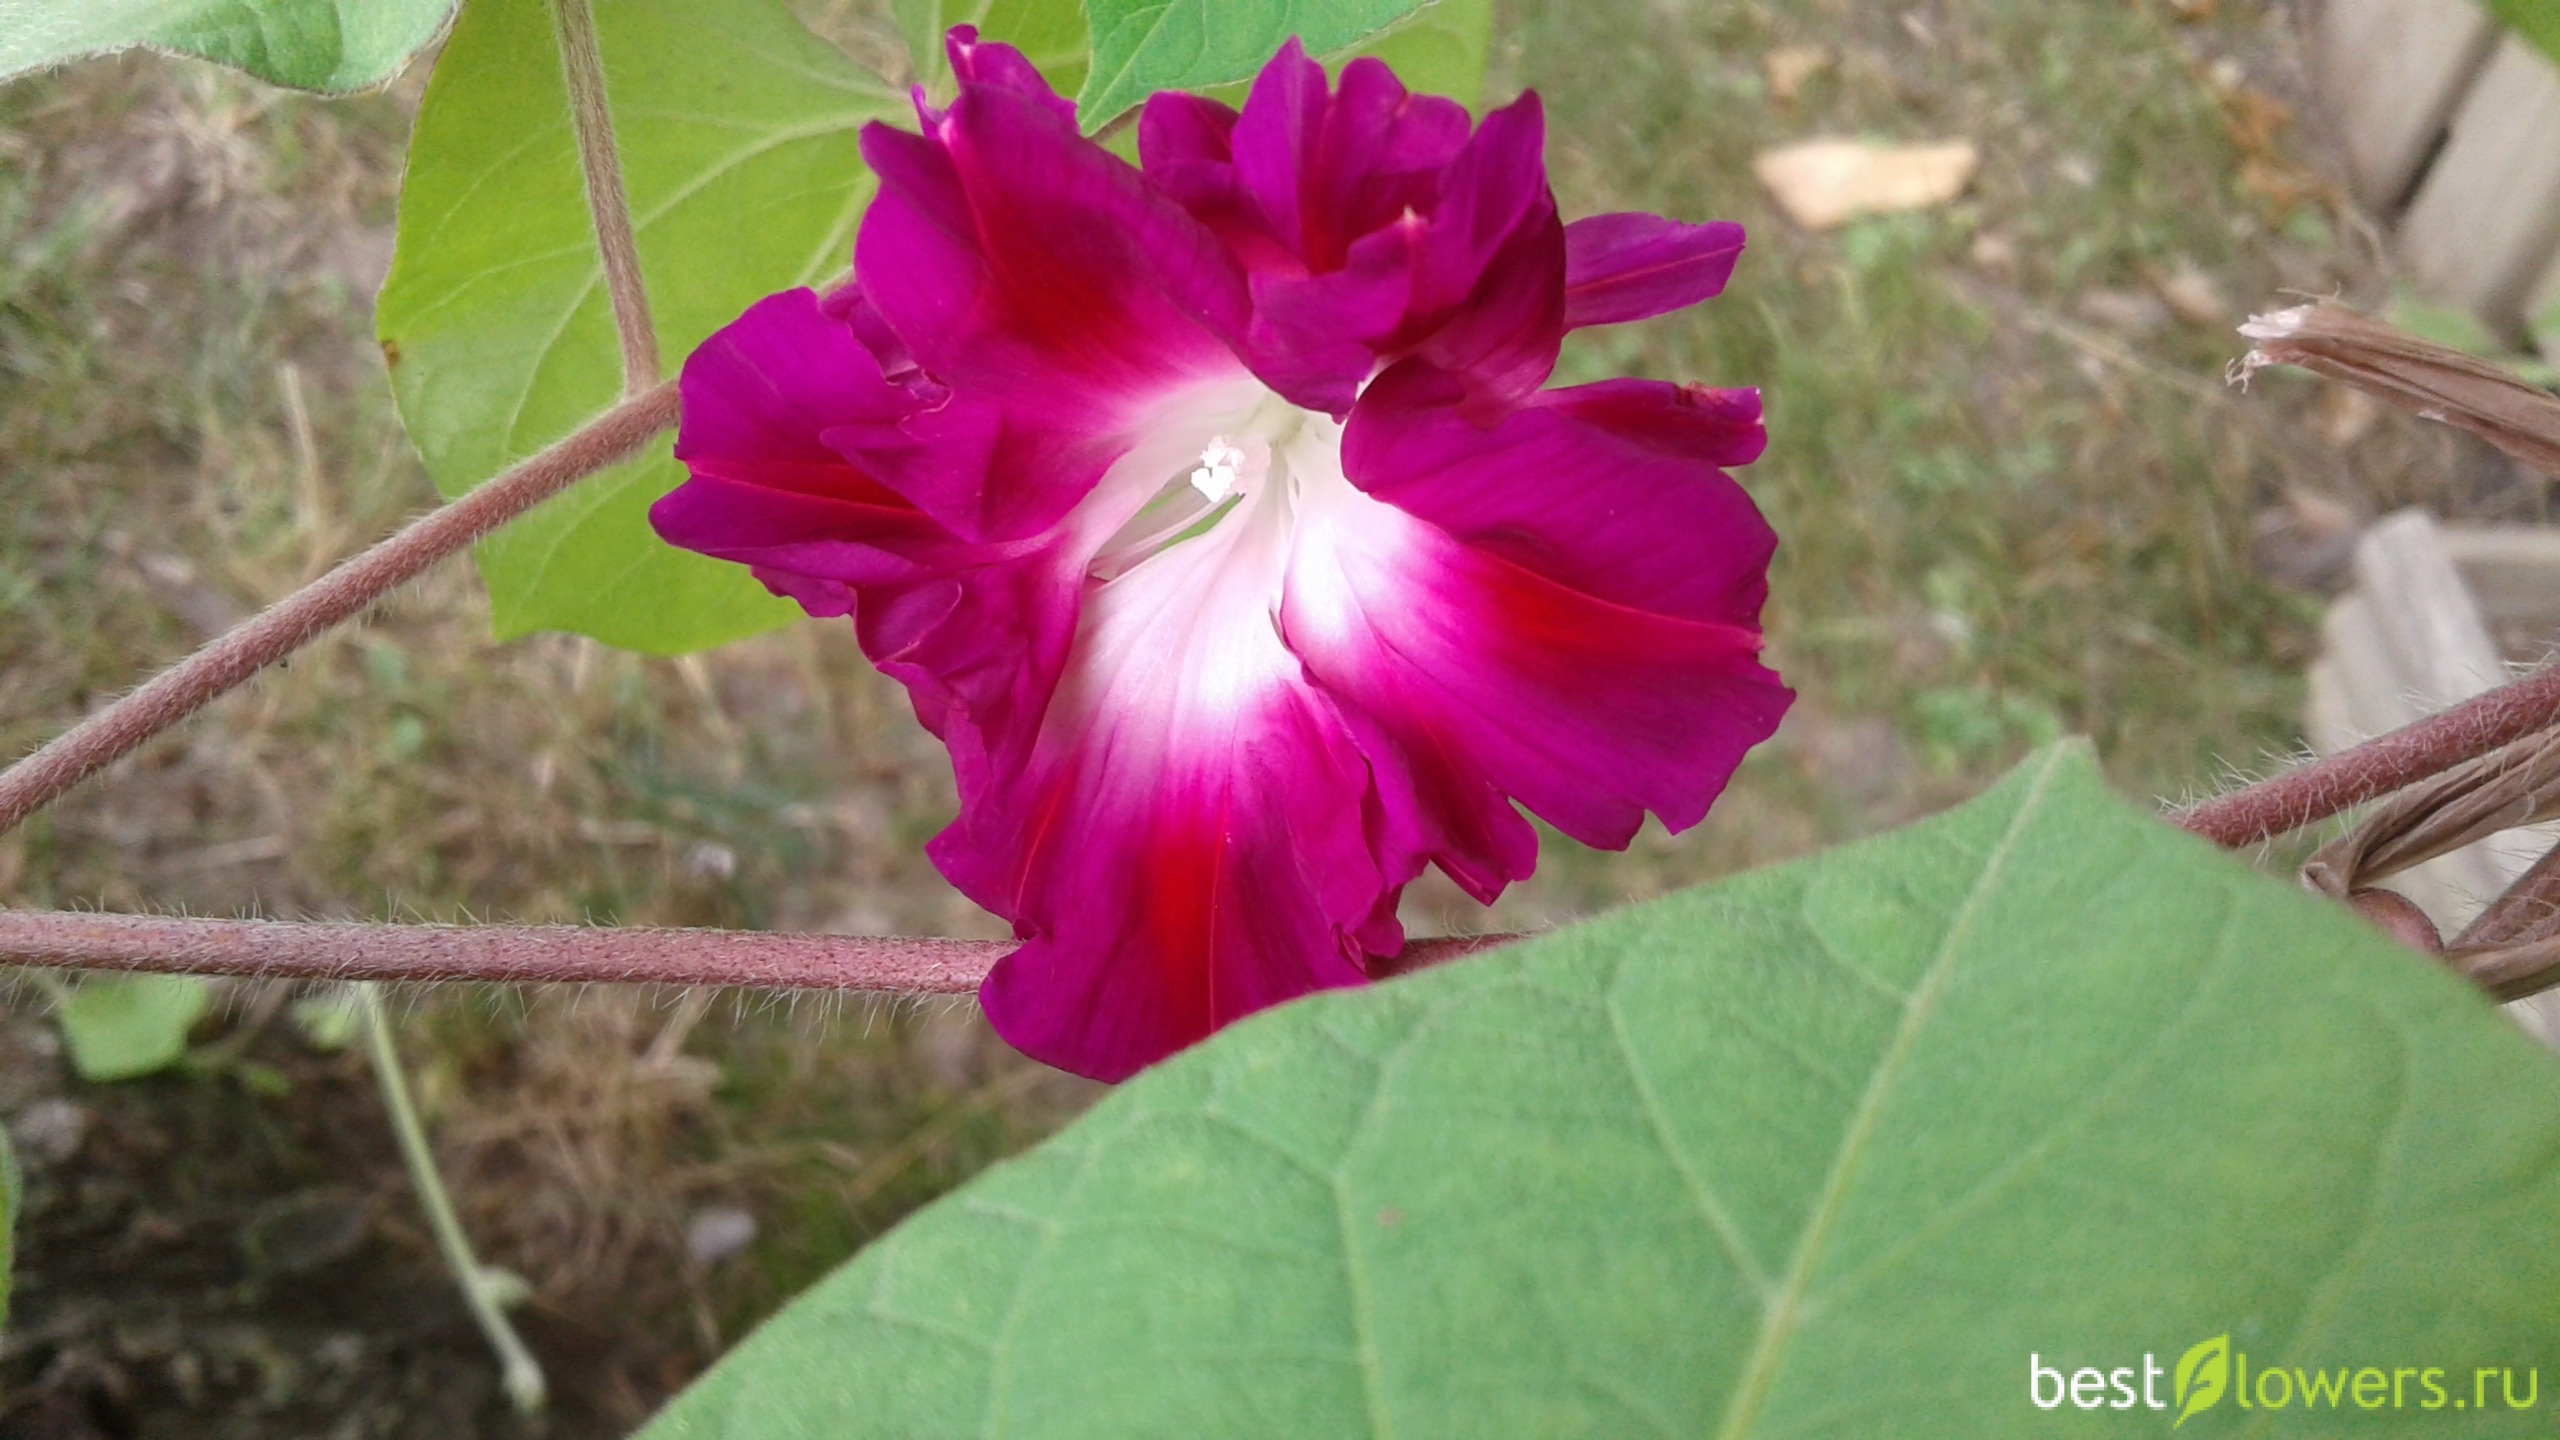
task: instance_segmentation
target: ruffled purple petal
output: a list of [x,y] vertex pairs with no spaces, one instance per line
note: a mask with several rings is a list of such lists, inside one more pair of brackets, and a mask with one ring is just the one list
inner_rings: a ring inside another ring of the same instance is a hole
[[1252,282],[1255,311],[1246,349],[1257,377],[1295,405],[1336,416],[1348,413],[1363,383],[1377,370],[1383,340],[1404,323],[1411,306],[1416,235],[1400,228],[1372,236],[1357,245],[1343,269],[1313,276],[1257,275]]
[[767,297],[689,356],[680,381],[684,404],[675,453],[690,477],[651,508],[652,526],[672,544],[748,565],[768,587],[822,618],[858,612],[858,632],[873,662],[907,683],[921,719],[960,756],[1025,755],[1064,659],[1076,612],[1083,557],[1057,537],[1002,545],[965,540],[828,440],[853,425],[875,425],[918,404],[909,391],[888,382],[842,306],[800,289]]
[[1055,698],[1030,763],[989,785],[930,849],[937,864],[966,894],[1012,920],[1025,945],[991,972],[981,999],[996,1030],[1024,1053],[1082,1074],[1116,1080],[1252,1011],[1320,988],[1357,983],[1364,975],[1359,935],[1382,907],[1392,910],[1362,823],[1368,772],[1331,703],[1310,688],[1274,630],[1269,606],[1288,543],[1285,517],[1245,517],[1175,546],[1089,594],[1074,642],[1076,665]]
[[1541,209],[1553,212],[1543,168],[1543,107],[1534,90],[1489,113],[1441,175],[1417,283],[1416,305],[1428,309],[1446,309],[1463,303],[1513,235]]
[[1690,225],[1640,211],[1589,216],[1566,225],[1565,324],[1570,328],[1635,321],[1681,309],[1721,293],[1745,245],[1743,227],[1727,221]]
[[1393,506],[1346,491],[1349,498],[1303,517],[1281,616],[1286,639],[1320,687],[1391,741],[1411,793],[1387,798],[1401,838],[1481,892],[1523,872],[1530,855],[1492,808],[1496,796],[1512,797],[1574,839],[1603,848],[1623,848],[1649,810],[1676,832],[1701,818],[1747,750],[1773,732],[1792,696],[1757,659],[1761,641],[1756,625],[1692,620],[1612,603],[1467,544]]
[[853,421],[893,423],[918,409],[914,394],[885,380],[881,365],[850,323],[826,312],[850,313],[853,297],[822,299],[804,288],[764,297],[687,357],[680,383],[683,406],[675,458],[725,457],[828,466],[844,466],[844,457],[818,438],[824,429]]
[[[973,81],[964,73],[959,95],[924,137],[873,124],[863,132],[863,152],[882,182],[856,239],[856,268],[864,296],[923,372],[957,396],[980,397],[981,414],[945,416],[944,429],[970,431],[965,445],[986,463],[975,483],[946,464],[916,499],[965,536],[1015,538],[1048,528],[1080,501],[1169,395],[1242,372],[1223,336],[1242,331],[1248,305],[1240,272],[1213,235],[1121,161],[1083,138],[1045,90]],[[1014,74],[982,43],[969,52],[969,73]],[[917,437],[928,449],[956,443],[953,433]]]
[[1157,92],[1144,103],[1137,126],[1144,178],[1215,231],[1234,251],[1240,227],[1259,229],[1259,215],[1250,213],[1236,176],[1231,142],[1239,117],[1234,109],[1208,98],[1184,92]]
[[1389,880],[1430,859],[1483,898],[1534,864],[1534,839],[1507,804],[1513,798],[1585,844],[1623,846],[1650,810],[1676,831],[1700,819],[1745,751],[1772,732],[1792,697],[1758,661],[1758,616],[1773,537],[1752,503],[1719,467],[1758,453],[1757,396],[1624,381],[1546,394],[1487,425],[1471,418],[1464,384],[1411,361],[1369,387],[1344,432],[1344,472],[1359,489],[1302,515],[1282,612],[1284,635],[1317,684],[1344,706],[1380,774]]
[[1410,95],[1382,62],[1367,57],[1345,66],[1338,91],[1329,91],[1325,71],[1292,39],[1257,76],[1230,141],[1239,190],[1255,204],[1268,231],[1293,249],[1308,274],[1340,269],[1353,243],[1412,210],[1427,210],[1435,203],[1440,177],[1468,139],[1469,121],[1464,109],[1441,97]]
[[1463,542],[1598,600],[1684,619],[1756,625],[1776,538],[1756,506],[1721,467],[1749,463],[1766,446],[1757,394],[1628,379],[1545,392],[1488,426],[1467,418],[1467,390],[1453,378],[1409,361],[1378,378],[1353,413],[1344,436],[1344,468],[1353,484]]
[[1543,118],[1534,93],[1494,113],[1471,135],[1465,110],[1441,97],[1410,95],[1381,61],[1363,59],[1346,66],[1337,88],[1293,40],[1259,74],[1240,116],[1210,102],[1165,95],[1151,101],[1140,131],[1148,176],[1218,236],[1249,277],[1254,313],[1241,350],[1259,377],[1295,404],[1339,416],[1380,365],[1415,352],[1468,379],[1489,404],[1531,392],[1551,369],[1563,329],[1562,238],[1543,172]]

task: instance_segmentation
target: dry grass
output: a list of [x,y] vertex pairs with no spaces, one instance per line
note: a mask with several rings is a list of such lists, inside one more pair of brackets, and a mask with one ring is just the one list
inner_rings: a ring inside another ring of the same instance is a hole
[[[1622,372],[1767,386],[1774,448],[1746,477],[1785,537],[1768,618],[1777,658],[1804,699],[1704,828],[1603,858],[1552,846],[1548,871],[1487,918],[1442,885],[1417,886],[1409,913],[1420,928],[1527,927],[1872,830],[1966,794],[2047,735],[2088,731],[2129,793],[2177,793],[2290,746],[2314,603],[2249,563],[2253,535],[2297,492],[2360,514],[2417,494],[2514,494],[2448,443],[2398,422],[2315,412],[2310,386],[2270,375],[2247,397],[2220,387],[2231,321],[2288,287],[2372,299],[2383,279],[2355,218],[2323,185],[2302,99],[2288,10],[2231,3],[2201,26],[2149,4],[1509,5],[1497,71],[1547,95],[1556,182],[1569,213],[1640,207],[1746,221],[1754,243],[1729,295],[1700,314],[1577,340],[1566,379]],[[626,922],[998,935],[919,855],[953,804],[942,758],[838,625],[806,625],[687,662],[644,661],[561,636],[493,646],[475,580],[456,566],[224,702],[0,843],[0,902],[208,912]],[[386,258],[400,144],[417,85],[333,104],[274,95],[192,65],[128,59],[0,91],[0,752],[16,754],[432,498],[392,419],[366,312]],[[415,996],[411,1035],[474,1226],[555,1305],[612,1316],[660,1307],[712,1344],[910,1207],[1073,1112],[1088,1094],[1003,1054],[972,1016],[598,990],[535,996]],[[1806,235],[1772,214],[1748,173],[1763,144],[1831,132],[1975,139],[1988,159],[1974,192],[1952,207]],[[709,1270],[683,1258],[686,1218],[708,1204],[744,1205],[762,1224],[747,1261]],[[1819,47],[1829,63],[1781,101],[1762,58],[1781,47]],[[2161,297],[2193,275],[2226,313],[2183,317]],[[877,26],[836,5],[829,26],[878,47]]]

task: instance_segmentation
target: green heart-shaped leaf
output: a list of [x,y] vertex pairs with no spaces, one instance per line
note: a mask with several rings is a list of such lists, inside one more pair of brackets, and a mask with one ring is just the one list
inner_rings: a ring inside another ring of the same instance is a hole
[[[591,230],[552,25],[539,0],[470,0],[444,49],[420,110],[402,193],[395,258],[376,317],[404,420],[440,489],[456,496],[592,418],[620,392],[620,354]],[[904,99],[807,32],[776,0],[614,0],[594,13],[645,282],[667,368],[761,295],[846,272],[854,227],[874,187],[856,146],[864,122],[904,113]],[[667,654],[701,648],[781,624],[798,611],[767,593],[740,567],[672,549],[647,528],[646,507],[682,477],[663,441],[647,456],[589,478],[482,544],[478,555],[502,638],[547,628],[577,631],[628,648]]]

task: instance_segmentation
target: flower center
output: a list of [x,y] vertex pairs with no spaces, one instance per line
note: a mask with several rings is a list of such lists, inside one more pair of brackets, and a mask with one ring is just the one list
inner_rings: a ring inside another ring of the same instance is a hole
[[1240,470],[1247,460],[1246,453],[1230,444],[1223,435],[1213,438],[1201,456],[1202,466],[1193,470],[1189,477],[1192,485],[1207,501],[1213,504],[1226,498],[1236,485]]
[[1106,583],[1185,543],[1248,526],[1273,525],[1286,529],[1309,487],[1341,482],[1339,424],[1321,413],[1302,410],[1255,383],[1247,392],[1230,389],[1167,416],[1158,431],[1133,451],[1104,489],[1117,495],[1114,509],[1134,505],[1090,565],[1092,577]]

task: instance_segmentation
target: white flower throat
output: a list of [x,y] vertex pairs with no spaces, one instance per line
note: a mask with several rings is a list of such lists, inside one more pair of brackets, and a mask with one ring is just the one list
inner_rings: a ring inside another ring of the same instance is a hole
[[1161,430],[1134,450],[1103,489],[1121,496],[1114,508],[1133,506],[1096,554],[1089,572],[1106,585],[1157,557],[1213,533],[1269,526],[1286,535],[1298,506],[1316,489],[1347,485],[1340,468],[1341,425],[1329,416],[1291,405],[1256,382],[1247,387],[1229,387],[1165,417]]

